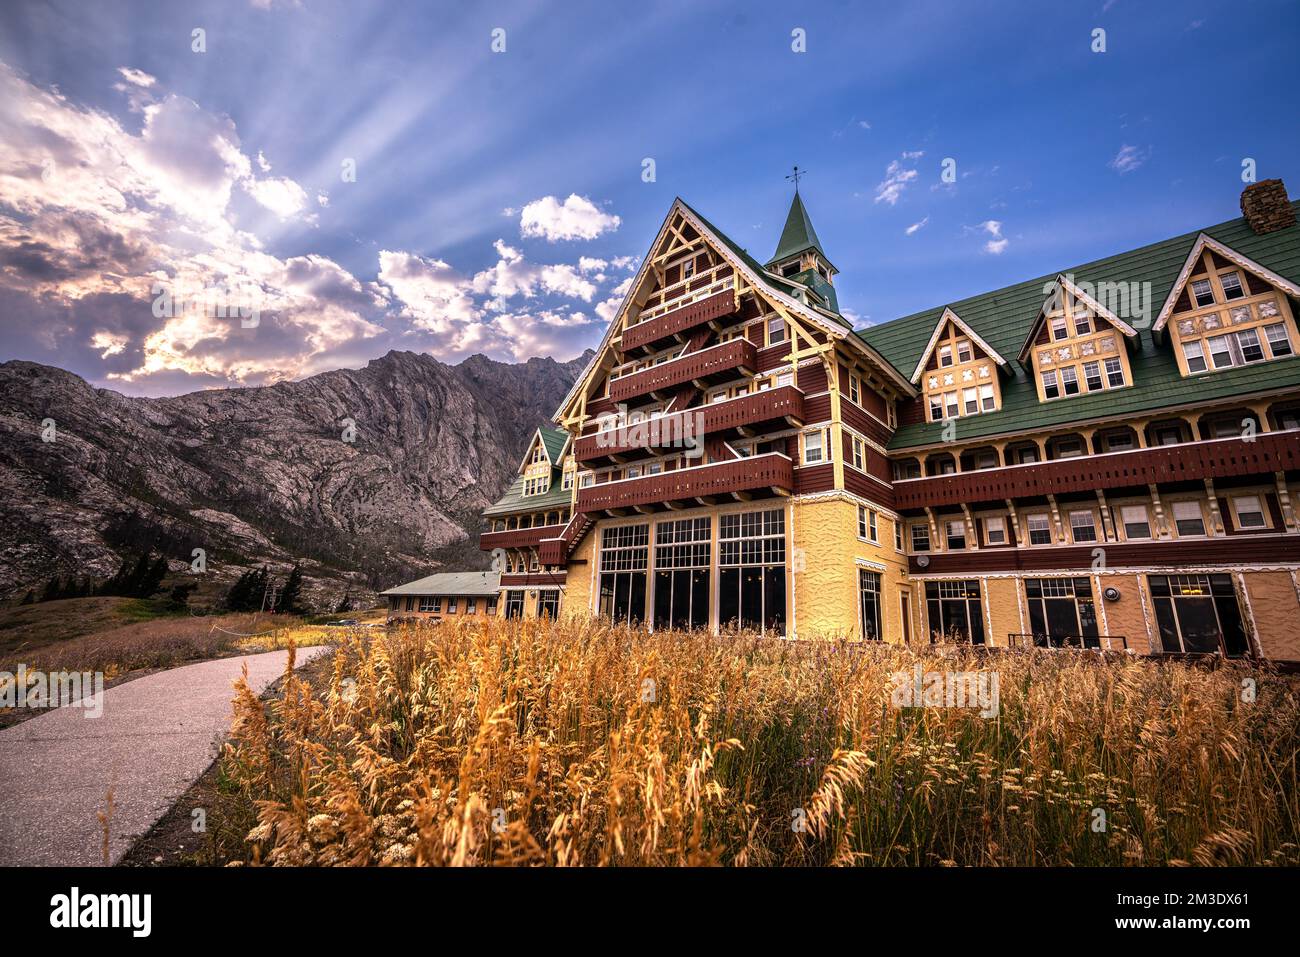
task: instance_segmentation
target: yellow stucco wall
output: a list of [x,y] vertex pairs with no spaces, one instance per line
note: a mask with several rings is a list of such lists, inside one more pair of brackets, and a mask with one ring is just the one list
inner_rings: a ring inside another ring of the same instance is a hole
[[1260,571],[1243,574],[1259,645],[1265,657],[1290,660],[1300,660],[1300,605],[1293,573],[1284,571]]

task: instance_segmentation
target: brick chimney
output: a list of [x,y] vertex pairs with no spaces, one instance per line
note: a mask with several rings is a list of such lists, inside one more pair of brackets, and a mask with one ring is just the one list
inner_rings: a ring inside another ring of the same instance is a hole
[[1240,203],[1242,212],[1253,231],[1262,235],[1294,225],[1296,218],[1285,187],[1281,179],[1269,179],[1249,185],[1241,192]]

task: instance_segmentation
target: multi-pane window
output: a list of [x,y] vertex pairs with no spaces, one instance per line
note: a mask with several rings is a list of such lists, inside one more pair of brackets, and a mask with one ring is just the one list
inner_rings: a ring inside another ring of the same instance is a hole
[[1056,647],[1067,644],[1091,648],[1100,648],[1095,604],[1089,580],[1085,577],[1074,578],[1025,579],[1025,588],[1031,628],[1035,644]]
[[434,597],[428,596],[422,596],[419,600],[419,611],[425,613],[429,613],[437,611],[437,601]]
[[778,509],[760,511],[724,514],[719,521],[719,620],[724,624],[739,623],[740,627],[783,634],[786,601],[784,512]]
[[1076,336],[1084,336],[1089,334],[1093,331],[1092,327],[1091,318],[1087,311],[1083,310],[1074,314],[1074,327]]
[[1173,503],[1173,512],[1176,530],[1180,537],[1189,536],[1204,536],[1206,532],[1201,505],[1196,501],[1178,501]]
[[1248,363],[1264,360],[1264,351],[1257,332],[1253,329],[1240,330],[1236,335],[1237,342],[1243,362]]
[[865,471],[866,445],[865,441],[855,436],[851,436],[852,462],[853,467],[861,471]]
[[1259,496],[1254,495],[1235,496],[1232,500],[1233,507],[1237,517],[1238,528],[1249,529],[1268,527]]
[[910,525],[911,547],[913,552],[925,552],[930,550],[930,538],[928,525],[923,523],[918,523]]
[[1034,545],[1044,545],[1051,544],[1052,538],[1049,516],[1045,513],[1036,513],[1026,516],[1029,544]]
[[1111,357],[1104,360],[1108,386],[1112,388],[1123,386],[1125,384],[1123,364],[1120,359]]
[[940,421],[943,417],[943,399],[941,393],[934,393],[929,396],[929,409],[931,421]]
[[925,583],[931,641],[968,641],[973,644],[984,644],[985,634],[979,584],[978,580],[960,581],[929,581]]
[[466,614],[472,615],[477,613],[477,598],[471,597],[466,599]]
[[600,582],[599,613],[620,623],[645,621],[647,575],[649,544],[649,525],[639,524],[608,527],[602,530],[600,562]]
[[848,393],[850,401],[856,404],[861,404],[860,385],[860,380],[855,374],[851,373],[848,376]]
[[1041,378],[1044,397],[1047,399],[1054,399],[1060,396],[1060,390],[1056,370],[1049,370],[1041,373]]
[[950,344],[944,344],[938,349],[939,363],[940,367],[946,367],[953,365],[953,351]]
[[945,537],[947,550],[958,550],[966,548],[966,528],[964,520],[953,520],[945,522]]
[[1249,644],[1231,575],[1226,574],[1151,575],[1148,579],[1160,635],[1161,650],[1168,652],[1201,653],[1219,653],[1229,657],[1239,657],[1248,654]]
[[522,618],[524,609],[524,590],[510,590],[506,592],[506,599],[505,616],[507,619],[516,618]]
[[559,589],[541,589],[538,594],[538,616],[542,618],[549,618],[553,620],[558,618],[560,595]]
[[993,411],[995,408],[995,397],[994,390],[992,385],[981,385],[979,389],[982,411]]
[[1200,341],[1192,341],[1183,344],[1183,351],[1189,372],[1196,373],[1205,371],[1207,366],[1203,348]]
[[1148,511],[1146,505],[1127,505],[1120,509],[1121,517],[1126,539],[1150,539],[1151,533]]
[[447,605],[447,613],[450,615],[457,614],[458,598],[453,596],[448,598]]
[[786,324],[785,320],[779,317],[772,317],[767,322],[768,345],[774,345],[785,341],[787,333]]
[[878,542],[877,511],[858,505],[858,536],[872,542]]
[[978,390],[975,388],[967,388],[963,390],[962,401],[965,414],[969,415],[976,414],[979,410]]
[[963,339],[957,339],[957,349],[958,361],[963,363],[971,360],[972,356],[972,350],[969,340]]
[[902,524],[899,520],[895,519],[893,523],[895,544],[896,550],[902,552],[904,548],[903,539]]
[[984,521],[985,535],[987,543],[991,545],[1005,544],[1007,540],[1005,519],[1000,516],[986,518]]
[[865,569],[859,569],[859,587],[862,634],[865,640],[880,640],[882,636],[881,627],[881,610],[880,606],[881,574]]
[[1052,339],[1058,341],[1066,339],[1069,335],[1068,325],[1066,320],[1063,316],[1052,319],[1051,323]]
[[1235,272],[1221,274],[1219,277],[1221,286],[1226,300],[1234,300],[1245,296],[1245,291],[1243,288],[1239,274]]
[[807,465],[829,461],[829,449],[830,445],[829,436],[829,430],[819,430],[804,434],[804,452],[803,463]]
[[1097,541],[1097,534],[1094,516],[1090,509],[1074,510],[1069,513],[1072,540],[1076,543],[1087,543]]
[[1083,364],[1083,369],[1085,381],[1089,392],[1098,390],[1102,388],[1102,380],[1100,362],[1088,362]]
[[692,629],[708,627],[711,553],[711,524],[708,516],[658,522],[655,531],[654,626],[659,629]]
[[1080,389],[1075,368],[1072,366],[1067,366],[1060,370],[1065,395],[1074,395],[1079,393]]
[[1285,324],[1278,323],[1264,327],[1265,335],[1273,358],[1279,358],[1293,354],[1293,350]]
[[1197,307],[1212,305],[1215,302],[1211,282],[1207,279],[1196,280],[1191,283],[1192,295]]

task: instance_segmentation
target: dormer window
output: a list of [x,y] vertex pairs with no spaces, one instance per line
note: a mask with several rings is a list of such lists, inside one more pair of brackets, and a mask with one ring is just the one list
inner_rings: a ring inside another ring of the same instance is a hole
[[1208,279],[1195,280],[1191,283],[1193,299],[1198,307],[1208,306],[1214,303],[1214,298],[1211,284]]
[[1240,275],[1236,272],[1223,273],[1219,277],[1221,286],[1223,290],[1225,299],[1229,301],[1242,298],[1246,295],[1242,285]]

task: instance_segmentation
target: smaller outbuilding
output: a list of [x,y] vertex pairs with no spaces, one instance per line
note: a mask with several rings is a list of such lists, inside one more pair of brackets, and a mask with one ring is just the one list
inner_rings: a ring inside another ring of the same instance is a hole
[[496,616],[501,574],[492,571],[438,573],[380,592],[388,601],[388,620],[414,618],[438,620],[449,617],[480,616]]

